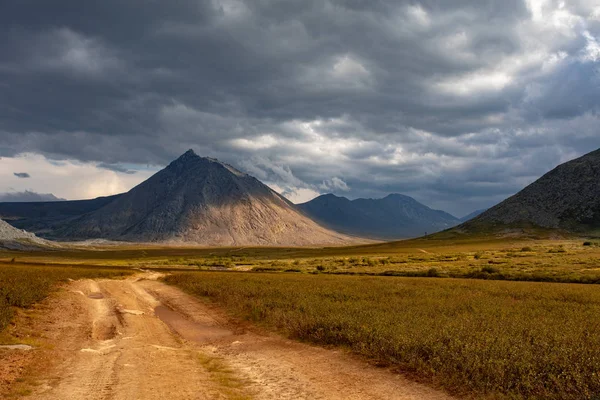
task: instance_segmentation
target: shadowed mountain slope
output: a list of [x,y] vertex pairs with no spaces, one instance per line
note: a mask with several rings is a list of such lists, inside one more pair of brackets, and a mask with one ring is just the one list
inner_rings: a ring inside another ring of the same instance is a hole
[[382,199],[360,199],[352,200],[327,193],[299,206],[307,215],[325,226],[342,232],[359,236],[381,239],[394,239],[415,237],[449,228],[458,224],[460,220],[445,212],[431,209],[410,197],[398,194],[391,194]]
[[346,237],[322,227],[299,212],[293,204],[256,179],[214,159],[200,157],[190,150],[168,166],[128,192],[119,196],[102,207],[69,222],[52,232],[53,237],[74,240],[98,238],[139,242],[165,241],[175,243],[192,243],[204,245],[302,245],[341,244],[350,240]]
[[104,206],[119,197],[121,195],[114,195],[112,196],[104,197],[88,200],[41,202],[0,202],[0,217],[8,221],[15,227],[42,235],[51,232],[55,229],[80,216],[94,211]]
[[587,232],[600,228],[600,149],[558,166],[518,193],[466,223],[456,228],[457,231],[473,232],[514,227],[534,227],[566,230],[576,232]]

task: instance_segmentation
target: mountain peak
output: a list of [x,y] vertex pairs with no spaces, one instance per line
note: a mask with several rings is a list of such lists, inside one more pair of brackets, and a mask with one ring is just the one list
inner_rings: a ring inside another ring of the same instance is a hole
[[215,158],[200,156],[193,151],[195,150],[190,149],[183,154],[178,158],[169,164],[168,169],[177,171],[178,175],[198,168],[202,169],[215,167],[222,168],[222,171],[226,170],[238,177],[243,177],[248,175],[238,170],[232,166]]
[[174,161],[181,160],[197,158],[201,158],[201,157],[197,155],[193,149],[189,149],[178,158]]
[[191,149],[190,149],[184,153],[176,159],[169,164],[169,166],[180,165],[185,164],[202,159],[203,158],[199,156]]
[[399,198],[406,199],[410,197],[408,196],[397,193],[391,193],[384,197],[385,198]]
[[170,164],[178,164],[202,161],[214,162],[220,164],[224,164],[218,160],[214,158],[206,157],[199,156],[194,150],[190,149],[184,153]]
[[382,200],[393,201],[407,202],[414,203],[418,203],[415,199],[409,196],[397,193],[391,193],[382,199]]

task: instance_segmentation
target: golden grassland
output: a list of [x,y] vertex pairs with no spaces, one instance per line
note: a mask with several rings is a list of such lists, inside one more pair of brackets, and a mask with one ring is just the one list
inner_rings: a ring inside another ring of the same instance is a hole
[[299,339],[327,345],[338,345],[455,393],[476,398],[533,399],[600,399],[600,292],[596,286],[552,282],[600,283],[600,241],[576,238],[530,239],[504,237],[440,238],[436,237],[363,246],[320,248],[191,248],[130,245],[81,248],[31,253],[0,251],[0,329],[7,324],[15,307],[26,307],[40,300],[59,284],[69,279],[118,276],[138,268],[173,271],[166,281],[225,306],[237,316],[250,319]]
[[16,258],[20,262],[36,265],[48,263],[53,264],[148,268],[170,270],[184,269],[199,270],[233,270],[263,272],[294,272],[336,274],[350,274],[468,278],[506,280],[584,283],[600,283],[600,242],[581,239],[542,240],[499,238],[476,238],[459,240],[445,240],[423,239],[363,246],[323,248],[215,248],[118,247],[110,247],[88,250],[73,250],[31,253],[0,253],[0,262]]
[[342,346],[382,363],[386,364],[454,393],[478,398],[543,399],[593,399],[600,395],[600,292],[592,285],[415,278],[289,274],[250,274],[215,272],[181,272],[167,276],[165,280],[193,294],[210,299],[237,315],[283,332],[292,337],[320,344]]
[[[278,260],[257,263],[251,270],[266,272],[300,272],[356,275],[371,275],[392,276],[469,278],[503,280],[576,283],[600,283],[600,248],[592,242],[588,245],[583,245],[583,241],[546,242],[522,243],[514,245],[483,250],[469,249],[465,250],[443,249],[420,249],[412,254],[408,254],[310,258],[291,260]],[[209,265],[207,260],[204,265]]]
[[26,308],[42,300],[49,295],[51,291],[61,283],[66,282],[70,279],[95,278],[105,278],[121,276],[132,273],[129,271],[110,269],[61,267],[28,266],[5,264],[0,264],[0,333],[10,323],[16,308]]

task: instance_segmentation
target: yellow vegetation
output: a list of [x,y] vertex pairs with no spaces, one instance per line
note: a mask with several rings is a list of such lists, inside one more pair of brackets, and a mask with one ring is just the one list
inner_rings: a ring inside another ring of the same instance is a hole
[[338,276],[295,274],[246,274],[187,272],[167,276],[166,281],[199,296],[207,297],[225,306],[235,314],[284,332],[289,336],[322,344],[342,346],[459,394],[470,394],[480,398],[590,399],[600,394],[600,293],[595,286],[586,285],[444,279]]

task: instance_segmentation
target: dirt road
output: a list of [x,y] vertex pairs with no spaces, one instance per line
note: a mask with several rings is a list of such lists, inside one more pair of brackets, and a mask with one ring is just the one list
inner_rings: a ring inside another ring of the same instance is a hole
[[70,285],[71,292],[64,294],[64,312],[58,312],[54,326],[61,327],[54,339],[50,367],[38,378],[30,399],[124,399],[330,399],[449,399],[445,395],[384,370],[373,367],[341,351],[328,350],[292,341],[233,322],[221,312],[174,288],[157,281],[158,274],[146,273],[124,280],[78,281]]

